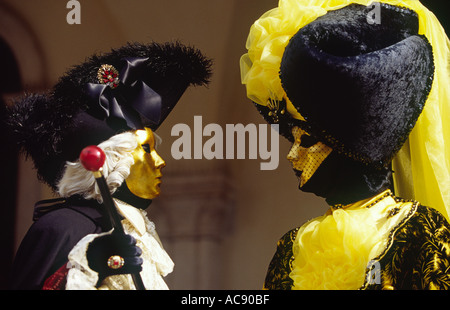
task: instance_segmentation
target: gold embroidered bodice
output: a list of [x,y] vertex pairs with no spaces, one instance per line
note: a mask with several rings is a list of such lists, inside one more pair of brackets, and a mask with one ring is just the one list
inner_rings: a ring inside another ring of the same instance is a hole
[[450,288],[450,225],[438,211],[420,205],[416,202],[409,202],[395,197],[388,191],[370,199],[340,208],[331,209],[323,216],[312,220],[301,227],[292,230],[285,234],[278,243],[276,252],[269,266],[264,285],[265,289],[444,289]]

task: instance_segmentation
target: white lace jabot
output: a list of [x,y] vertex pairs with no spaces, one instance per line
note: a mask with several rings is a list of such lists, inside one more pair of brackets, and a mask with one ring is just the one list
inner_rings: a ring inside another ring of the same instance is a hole
[[[146,289],[163,290],[168,289],[163,277],[172,272],[175,265],[163,247],[156,232],[154,223],[149,220],[145,211],[133,207],[119,200],[115,200],[118,209],[123,216],[122,224],[126,233],[132,235],[136,240],[138,245],[142,250],[142,257],[144,261],[141,276]],[[97,289],[95,286],[98,280],[98,274],[89,268],[86,257],[86,253],[89,243],[99,236],[111,233],[109,232],[99,234],[91,234],[84,237],[72,250],[69,255],[69,265],[70,269],[67,278],[66,290],[86,290]],[[130,275],[117,275],[106,278],[98,289],[109,290],[131,290],[135,289],[134,284]]]

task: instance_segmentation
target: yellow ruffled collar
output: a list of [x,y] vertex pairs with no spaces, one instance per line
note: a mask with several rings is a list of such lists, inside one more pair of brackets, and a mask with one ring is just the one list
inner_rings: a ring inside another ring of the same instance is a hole
[[372,198],[339,208],[332,208],[324,215],[308,222],[300,228],[293,246],[294,259],[292,263],[292,270],[290,276],[293,281],[293,289],[330,289],[337,290],[361,288],[365,282],[366,269],[374,259],[378,258],[392,243],[391,232],[396,229],[405,218],[411,214],[414,203],[395,199],[391,192],[388,190]]

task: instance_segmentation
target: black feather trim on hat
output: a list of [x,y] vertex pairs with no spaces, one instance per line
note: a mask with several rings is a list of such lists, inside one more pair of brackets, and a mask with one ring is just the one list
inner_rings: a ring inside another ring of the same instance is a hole
[[[131,43],[105,54],[92,56],[83,63],[70,69],[47,94],[31,94],[18,101],[8,112],[8,124],[12,134],[22,150],[33,159],[39,178],[55,189],[66,162],[76,160],[81,150],[87,145],[98,144],[121,132],[148,127],[155,131],[172,110],[188,87],[207,85],[211,74],[211,60],[202,55],[200,51],[177,42],[163,44],[155,43],[147,44]],[[106,79],[115,72],[117,76],[113,83],[106,83]]]
[[432,85],[434,70],[432,47],[424,36],[418,35],[418,18],[416,13],[410,10],[383,4],[381,6],[381,24],[371,24],[367,22],[367,7],[354,4],[341,9],[329,12],[301,29],[291,39],[285,50],[281,64],[280,75],[283,87],[289,99],[306,121],[298,124],[305,130],[340,153],[360,162],[385,167],[389,165],[393,157],[404,143],[422,111]]
[[42,94],[30,94],[8,109],[8,115],[7,124],[12,138],[17,144],[20,151],[33,160],[39,180],[47,182],[56,178],[59,171],[63,169],[65,163],[60,158],[61,151],[59,147],[63,142],[64,133],[67,125],[71,121],[73,111],[65,111],[64,106],[55,108],[55,104],[49,100],[49,96]]

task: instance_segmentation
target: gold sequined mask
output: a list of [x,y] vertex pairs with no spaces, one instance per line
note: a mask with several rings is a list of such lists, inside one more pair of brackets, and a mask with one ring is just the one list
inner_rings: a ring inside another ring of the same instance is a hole
[[162,174],[161,169],[165,166],[165,162],[155,150],[155,137],[151,129],[145,127],[145,130],[137,130],[136,132],[137,140],[139,144],[137,148],[133,151],[134,164],[130,167],[130,174],[126,181],[127,186],[133,194],[141,198],[148,199],[152,199],[160,195],[160,186]]
[[299,187],[302,187],[313,175],[332,150],[331,148],[321,142],[314,141],[314,145],[310,142],[312,137],[299,127],[296,126],[292,128],[292,134],[295,139],[290,151],[287,156],[287,158],[292,164],[294,169],[299,177],[300,183]]

